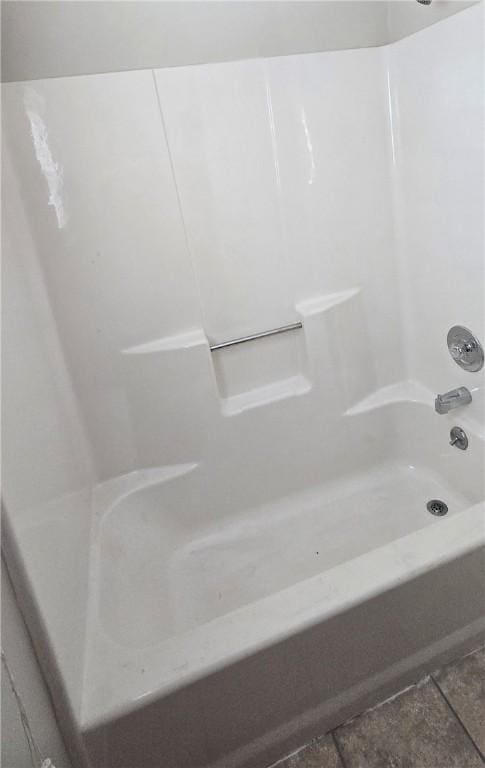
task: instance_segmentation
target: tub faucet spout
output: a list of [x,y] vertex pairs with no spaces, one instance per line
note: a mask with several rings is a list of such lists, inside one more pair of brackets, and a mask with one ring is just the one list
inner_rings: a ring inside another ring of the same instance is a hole
[[463,405],[469,404],[472,400],[472,396],[469,390],[465,387],[459,387],[443,394],[438,394],[435,400],[435,409],[438,414],[446,414],[451,410]]

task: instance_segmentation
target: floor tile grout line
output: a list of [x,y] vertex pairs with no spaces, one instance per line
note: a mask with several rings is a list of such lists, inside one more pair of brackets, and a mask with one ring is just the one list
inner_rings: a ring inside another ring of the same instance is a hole
[[456,719],[472,744],[484,764],[485,764],[485,757],[467,728],[461,718],[456,711],[437,681],[432,674],[430,677],[436,688],[450,710],[455,719]]
[[330,732],[332,739],[342,766],[342,768],[347,768],[347,765],[345,760],[344,759],[343,754],[336,735],[336,729]]
[[[430,682],[437,690],[439,695],[444,701],[446,708],[451,712],[452,720],[456,720],[482,762],[485,766],[485,756],[459,715],[440,686],[435,676],[447,667],[436,669],[434,673],[428,672],[425,676],[383,701],[374,706],[367,709],[362,712],[320,735],[315,737],[309,742],[290,754],[280,759],[277,763],[273,763],[269,768],[274,768],[278,765],[286,766],[287,760],[291,757],[293,757],[304,751],[312,743],[317,742],[326,737],[331,737],[333,743],[340,763],[341,768],[349,768],[346,760],[343,755],[337,734],[342,727],[355,720],[359,720],[367,713],[400,696],[410,689],[421,687],[421,683]],[[485,650],[485,646],[480,646],[456,660],[459,661],[473,655],[481,650]]]

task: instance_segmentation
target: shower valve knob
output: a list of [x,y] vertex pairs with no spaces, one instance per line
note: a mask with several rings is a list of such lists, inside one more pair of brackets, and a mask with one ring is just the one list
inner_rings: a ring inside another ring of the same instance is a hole
[[454,361],[462,368],[470,372],[474,372],[478,371],[483,367],[484,361],[484,355],[483,350],[479,341],[467,328],[460,326],[453,326],[448,333],[447,341],[449,352]]
[[450,348],[450,352],[454,360],[463,360],[468,363],[473,355],[473,352],[477,345],[469,342],[465,342],[461,344],[457,343]]

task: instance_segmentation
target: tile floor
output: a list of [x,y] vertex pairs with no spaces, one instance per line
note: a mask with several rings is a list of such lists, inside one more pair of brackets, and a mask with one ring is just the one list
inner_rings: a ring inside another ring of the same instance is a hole
[[396,696],[329,733],[277,764],[277,768],[479,768],[485,764],[485,646],[446,667]]

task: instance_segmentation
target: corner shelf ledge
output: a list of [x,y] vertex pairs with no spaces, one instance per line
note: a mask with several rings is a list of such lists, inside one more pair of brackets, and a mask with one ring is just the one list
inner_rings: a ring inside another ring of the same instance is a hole
[[346,302],[361,292],[361,287],[357,286],[343,291],[322,295],[301,301],[296,304],[296,309],[302,317],[307,317],[320,314],[339,304]]
[[370,411],[392,403],[401,402],[415,402],[432,406],[434,401],[434,397],[428,388],[416,381],[412,380],[404,380],[379,388],[347,410],[344,415],[350,416]]
[[123,355],[144,355],[162,352],[181,351],[200,346],[208,346],[208,341],[206,336],[202,329],[195,329],[186,332],[164,337],[145,343],[121,350]]

